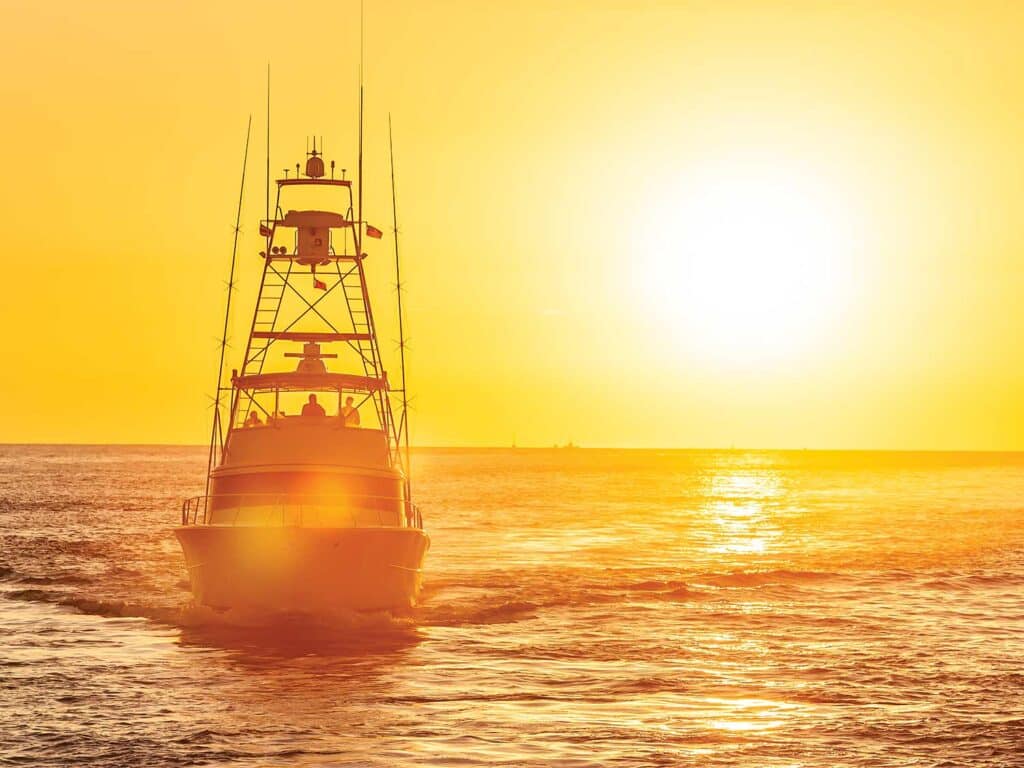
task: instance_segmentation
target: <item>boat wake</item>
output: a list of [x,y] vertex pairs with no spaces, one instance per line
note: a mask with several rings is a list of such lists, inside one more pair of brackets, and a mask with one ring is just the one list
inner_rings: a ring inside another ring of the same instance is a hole
[[[158,606],[153,606],[117,600],[107,600],[49,589],[34,588],[12,589],[0,593],[6,599],[47,604],[105,618],[141,618],[164,624],[176,624],[175,618],[176,609]],[[27,579],[25,583],[34,583],[39,578]]]
[[97,581],[77,571],[65,570],[46,575],[23,575],[8,566],[0,566],[0,595],[6,599],[44,604],[102,618],[138,618],[183,631],[191,644],[242,645],[272,641],[272,645],[287,646],[286,635],[316,639],[311,648],[334,648],[341,637],[351,641],[367,636],[417,633],[434,627],[453,628],[532,622],[565,608],[695,602],[726,605],[746,601],[797,600],[814,597],[822,589],[845,588],[848,581],[877,584],[919,579],[928,588],[943,590],[971,589],[977,581],[985,585],[1020,582],[995,573],[976,574],[970,580],[939,572],[882,571],[856,574],[782,569],[693,573],[683,579],[636,572],[615,572],[607,578],[539,573],[512,586],[503,573],[485,573],[470,579],[437,579],[425,585],[421,603],[413,609],[364,611],[340,609],[327,614],[290,613],[240,609],[216,610],[184,598],[188,588],[187,580],[175,579],[176,594],[162,594],[144,587],[126,571],[111,585],[122,594],[101,594]]
[[[175,604],[163,604],[145,601],[113,599],[82,592],[82,586],[90,581],[81,575],[19,576],[12,568],[0,567],[0,598],[51,606],[101,618],[131,618],[147,620],[171,628],[186,630],[232,630],[276,633],[283,630],[308,635],[323,632],[352,635],[381,632],[406,631],[415,628],[416,622],[412,616],[398,612],[337,610],[327,614],[282,613],[240,609],[217,610],[197,604],[191,600]],[[177,586],[187,589],[187,581]]]

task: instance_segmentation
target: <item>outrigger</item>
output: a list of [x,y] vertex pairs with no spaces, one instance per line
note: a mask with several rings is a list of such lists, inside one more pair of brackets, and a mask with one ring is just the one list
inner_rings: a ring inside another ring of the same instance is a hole
[[[404,342],[400,386],[392,389],[384,367],[366,279],[364,236],[380,237],[382,233],[362,220],[361,127],[357,209],[351,180],[331,162],[328,178],[320,145],[308,150],[305,164],[275,180],[276,202],[270,216],[268,159],[268,214],[260,223],[263,269],[244,357],[227,384],[222,382],[228,322],[226,317],[210,445],[206,493],[183,502],[181,525],[174,530],[184,552],[195,601],[214,608],[313,613],[404,608],[416,603],[429,539],[411,495]],[[301,196],[314,199],[312,208],[286,208]],[[391,394],[401,395],[399,417],[393,412]],[[237,220],[228,313],[239,229]],[[395,216],[395,257],[398,270],[397,220]],[[331,207],[323,201],[330,196],[341,199]]]

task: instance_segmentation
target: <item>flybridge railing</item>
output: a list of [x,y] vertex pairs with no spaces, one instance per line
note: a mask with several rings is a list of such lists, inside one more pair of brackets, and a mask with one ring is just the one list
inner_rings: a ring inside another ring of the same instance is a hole
[[[400,497],[364,495],[278,494],[245,493],[196,496],[182,502],[181,524],[185,526],[211,525],[301,527],[323,526],[325,522],[336,525],[343,522],[350,523],[349,527],[395,527],[394,514],[398,509],[385,509],[378,505],[382,502],[390,502],[403,508],[406,527],[423,529],[422,515],[417,505]],[[214,522],[211,516],[215,513],[224,517]],[[212,501],[216,501],[217,508],[213,509]]]

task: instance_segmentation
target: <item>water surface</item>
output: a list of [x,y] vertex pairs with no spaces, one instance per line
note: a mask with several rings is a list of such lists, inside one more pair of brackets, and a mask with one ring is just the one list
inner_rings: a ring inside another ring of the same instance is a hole
[[0,446],[0,764],[44,766],[414,766],[419,765],[1024,766],[1024,454],[991,454],[540,450],[422,451],[415,455],[416,488],[432,540],[423,606],[406,615],[348,615],[328,624],[213,613],[191,607],[182,560],[171,533],[181,498],[201,492],[205,451],[191,448]]

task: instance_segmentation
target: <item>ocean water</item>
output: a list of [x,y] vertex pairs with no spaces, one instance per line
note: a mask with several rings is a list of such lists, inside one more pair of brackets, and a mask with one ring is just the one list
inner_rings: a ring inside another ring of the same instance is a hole
[[26,766],[432,766],[439,765],[676,766],[1024,766],[1024,454],[997,454],[542,450],[420,451],[414,456],[416,488],[431,538],[423,604],[411,613],[345,616],[319,623],[217,614],[191,606],[182,560],[172,534],[181,498],[201,492],[205,454],[194,448],[0,446],[0,764]]

